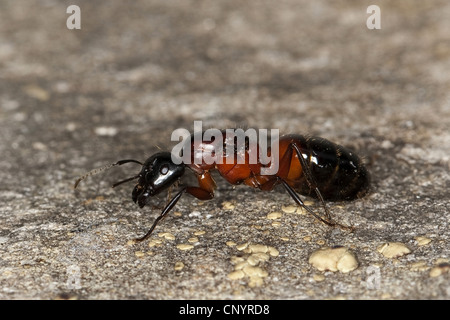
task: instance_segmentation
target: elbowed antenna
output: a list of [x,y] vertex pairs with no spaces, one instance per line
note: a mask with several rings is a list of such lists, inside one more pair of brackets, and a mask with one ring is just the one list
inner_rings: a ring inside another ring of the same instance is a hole
[[[120,165],[131,162],[143,165],[140,161],[135,160],[131,159],[127,159],[123,160],[120,160],[115,163],[109,164],[99,168],[94,169],[90,171],[79,177],[76,181],[74,185],[74,189],[76,189],[81,181],[84,180],[90,176],[95,175],[110,168],[115,166]],[[127,182],[134,179],[138,177],[139,176],[135,176],[135,177],[127,179],[121,182],[114,184],[113,187],[114,187],[124,182]]]
[[130,181],[136,179],[140,177],[140,175],[136,175],[136,176],[129,178],[126,179],[118,182],[112,185],[112,188],[114,188],[119,185]]
[[142,165],[144,164],[140,162],[141,161],[131,159],[128,159],[124,160],[120,160],[113,165],[121,165],[127,163],[132,162]]

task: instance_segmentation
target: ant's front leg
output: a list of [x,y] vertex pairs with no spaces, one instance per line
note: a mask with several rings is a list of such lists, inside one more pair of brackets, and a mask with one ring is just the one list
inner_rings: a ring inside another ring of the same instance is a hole
[[191,195],[200,200],[209,200],[214,197],[213,188],[216,186],[208,171],[205,174],[198,176],[199,183],[200,187],[191,186],[187,186],[180,190],[169,202],[158,217],[157,217],[149,231],[142,237],[135,239],[135,241],[140,242],[146,240],[152,233],[156,226],[170,211],[176,204],[181,197],[185,192]]
[[186,190],[186,187],[185,187],[175,195],[176,196],[169,201],[169,202],[158,217],[157,217],[152,226],[147,233],[143,236],[139,238],[136,238],[135,241],[140,242],[146,240],[152,233],[159,221],[164,218],[167,214],[175,205],[181,197]]

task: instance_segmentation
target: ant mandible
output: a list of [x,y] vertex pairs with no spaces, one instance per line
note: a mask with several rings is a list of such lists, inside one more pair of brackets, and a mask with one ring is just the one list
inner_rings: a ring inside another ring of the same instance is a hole
[[[363,196],[369,191],[369,174],[362,161],[356,154],[341,146],[319,137],[307,137],[295,134],[281,136],[279,140],[279,169],[277,173],[272,175],[262,175],[260,169],[264,166],[260,163],[252,164],[248,163],[248,156],[251,151],[247,144],[245,151],[245,163],[234,163],[230,164],[225,162],[208,164],[204,162],[198,163],[194,162],[175,164],[169,152],[159,152],[148,158],[144,163],[131,159],[122,160],[99,169],[94,170],[80,177],[76,182],[74,188],[87,177],[114,166],[132,162],[143,166],[140,173],[132,177],[116,183],[112,187],[134,180],[139,179],[132,192],[132,199],[141,208],[148,204],[151,198],[175,184],[185,173],[186,167],[192,170],[198,179],[198,186],[185,186],[169,201],[146,234],[134,240],[142,241],[148,238],[152,233],[159,221],[165,217],[176,204],[185,192],[200,200],[208,200],[213,198],[216,185],[211,175],[211,170],[217,170],[223,178],[233,185],[243,184],[265,191],[271,191],[276,185],[281,184],[296,203],[322,222],[330,226],[336,226],[353,231],[353,227],[342,225],[334,221],[326,205],[325,200],[337,201],[342,200],[353,200]],[[301,201],[300,194],[317,198],[324,209],[325,217],[318,215]],[[212,142],[202,140],[200,144],[194,144],[193,134],[190,142],[191,151],[208,150]],[[222,133],[225,139],[225,129]]]

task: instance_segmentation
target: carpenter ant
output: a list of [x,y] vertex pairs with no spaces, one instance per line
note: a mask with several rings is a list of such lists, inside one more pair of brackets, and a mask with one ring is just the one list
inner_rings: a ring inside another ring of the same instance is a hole
[[[330,226],[338,226],[345,229],[353,230],[353,227],[341,225],[333,220],[324,200],[336,201],[357,199],[365,195],[369,189],[369,174],[360,158],[346,148],[319,137],[307,137],[300,135],[292,134],[281,136],[279,140],[279,169],[277,173],[272,175],[261,175],[261,169],[263,165],[258,160],[256,164],[248,164],[248,156],[252,151],[247,143],[245,147],[245,163],[217,163],[208,164],[204,162],[198,163],[192,161],[188,164],[182,162],[178,164],[174,163],[171,152],[160,152],[151,156],[143,163],[133,159],[122,160],[99,169],[94,170],[84,175],[77,180],[74,187],[87,177],[114,166],[132,162],[142,166],[140,173],[130,178],[115,183],[112,187],[137,179],[139,180],[132,192],[132,199],[141,208],[148,204],[151,198],[172,186],[185,174],[186,167],[192,170],[198,179],[198,186],[185,186],[168,202],[147,233],[135,241],[143,241],[149,237],[160,220],[164,218],[176,204],[185,192],[201,200],[208,200],[213,198],[216,185],[211,175],[211,170],[217,170],[223,178],[233,185],[244,184],[265,191],[271,191],[276,185],[281,184],[296,203],[322,222]],[[320,201],[325,213],[324,217],[317,214],[302,201],[298,193],[316,198]],[[208,150],[212,142],[203,140],[198,144],[194,144],[193,134],[189,142],[191,151]],[[222,133],[225,139],[225,129]]]

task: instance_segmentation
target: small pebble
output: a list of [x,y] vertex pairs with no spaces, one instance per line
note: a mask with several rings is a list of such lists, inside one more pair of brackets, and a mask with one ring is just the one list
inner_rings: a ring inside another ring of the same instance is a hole
[[204,235],[206,232],[207,231],[199,230],[193,233],[195,234],[193,235],[197,236]]
[[34,142],[32,145],[33,149],[35,149],[39,151],[46,151],[48,149],[46,145],[44,143],[40,142]]
[[233,256],[231,258],[231,263],[233,264],[237,264],[241,262],[243,262],[246,260],[243,257]]
[[175,240],[175,236],[173,234],[166,232],[161,232],[163,233],[159,233],[158,236],[162,238],[165,238],[167,240],[171,240],[171,241]]
[[262,278],[258,276],[252,276],[254,277],[250,277],[250,282],[249,280],[248,286],[252,288],[257,287],[259,287],[263,285],[263,283],[264,283]]
[[437,258],[435,262],[435,264],[439,265],[440,264],[445,263],[449,263],[450,261],[449,259],[445,258]]
[[271,212],[273,213],[269,213],[267,216],[267,219],[269,219],[273,220],[281,218],[282,214],[281,212]]
[[248,243],[244,243],[242,244],[236,245],[236,249],[240,251],[241,251],[247,248],[248,247]]
[[174,266],[174,270],[179,271],[181,271],[184,267],[184,263],[180,261],[179,261],[177,262],[176,262]]
[[199,211],[194,210],[194,212],[193,210],[190,214],[189,212],[189,217],[199,217],[201,216],[201,212]]
[[236,270],[228,274],[228,278],[232,280],[236,280],[241,279],[245,276],[245,273],[241,270]]
[[222,208],[225,210],[231,210],[235,209],[235,206],[230,202],[227,201],[222,203]]
[[304,205],[309,207],[314,206],[315,202],[310,200],[305,200],[304,203]]
[[267,261],[271,258],[265,253],[253,253],[247,260],[247,261],[250,265],[255,266],[259,263],[262,262]]
[[149,247],[152,247],[160,245],[164,242],[163,241],[159,239],[151,239],[148,244]]
[[194,248],[194,246],[190,244],[178,244],[177,247],[180,250],[186,251],[187,250],[192,250],[190,249]]
[[388,149],[394,147],[394,146],[391,141],[387,140],[384,140],[382,141],[380,146],[385,149]]
[[247,259],[246,263],[247,261],[247,265],[248,264],[252,266],[256,266],[259,262],[258,260],[251,256]]
[[269,246],[268,249],[269,255],[273,257],[277,257],[279,255],[279,251],[276,248],[272,247]]
[[25,93],[26,94],[31,97],[41,101],[47,101],[50,97],[50,95],[48,91],[38,86],[34,85],[28,85],[23,88]]
[[230,247],[236,246],[236,243],[233,241],[228,241],[227,240],[226,245]]
[[402,243],[398,242],[390,242],[388,243],[384,243],[377,247],[377,251],[387,258],[397,258],[410,253],[411,251],[407,246]]
[[110,137],[114,136],[118,133],[118,129],[114,127],[98,127],[94,129],[96,135],[101,136],[110,136]]
[[450,272],[450,264],[448,263],[442,263],[434,267],[430,270],[429,276],[432,277],[437,277],[443,274],[448,273]]
[[321,282],[321,281],[325,280],[325,276],[322,274],[315,274],[314,273],[313,278],[316,282]]
[[266,253],[268,251],[268,247],[265,245],[258,244],[254,244],[249,246],[250,252],[255,253],[260,253],[258,252]]
[[195,243],[199,242],[199,239],[196,237],[191,237],[193,238],[189,238],[188,241],[190,243]]
[[241,261],[243,262],[238,262],[235,266],[235,270],[241,270],[245,267],[249,265],[250,264],[246,261]]
[[299,208],[293,205],[289,205],[287,206],[282,206],[282,211],[289,214],[291,213],[295,213],[297,210]]
[[71,122],[70,122],[66,124],[65,129],[70,132],[72,132],[76,130],[77,129],[77,125],[75,123]]
[[145,253],[141,251],[136,251],[135,254],[136,257],[140,258],[146,255],[145,254]]
[[258,277],[266,277],[268,276],[268,272],[261,268],[256,266],[247,265],[242,269],[245,274],[251,277],[257,276]]
[[432,240],[423,236],[417,236],[419,237],[415,237],[415,239],[417,243],[418,246],[423,246],[429,244]]
[[328,270],[334,272],[339,271],[343,273],[347,273],[354,270],[358,267],[358,262],[354,254],[347,249],[349,248],[342,247],[332,248],[328,247],[324,247],[319,249],[315,251],[310,255],[309,262],[310,264],[319,270],[322,271]]

